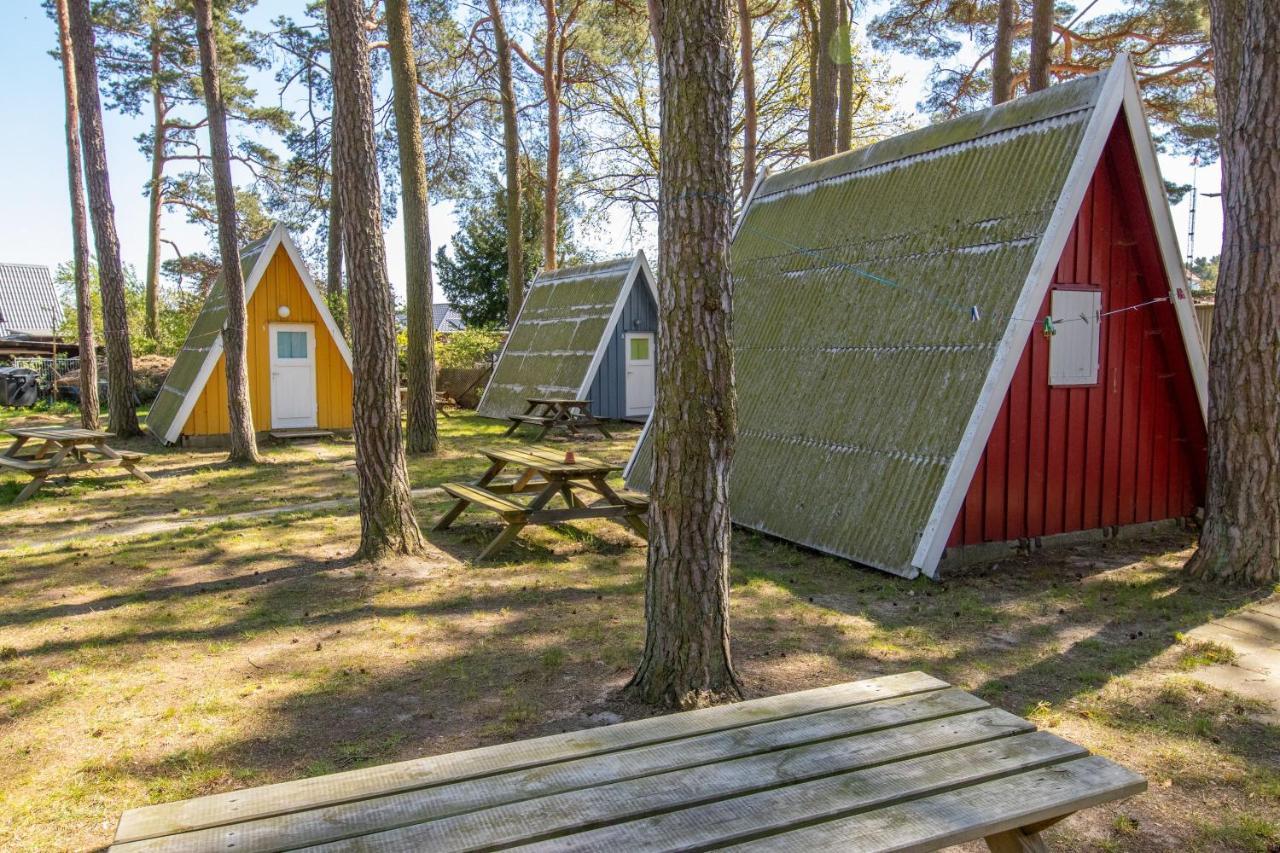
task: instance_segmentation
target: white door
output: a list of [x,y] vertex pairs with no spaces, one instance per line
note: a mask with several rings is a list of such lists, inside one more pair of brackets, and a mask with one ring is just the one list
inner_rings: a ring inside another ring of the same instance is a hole
[[269,325],[271,381],[271,428],[304,428],[317,426],[317,400],[314,328],[308,324],[275,323]]
[[654,405],[655,393],[655,368],[654,333],[626,333],[624,342],[626,353],[626,413],[627,417],[638,416],[647,416]]

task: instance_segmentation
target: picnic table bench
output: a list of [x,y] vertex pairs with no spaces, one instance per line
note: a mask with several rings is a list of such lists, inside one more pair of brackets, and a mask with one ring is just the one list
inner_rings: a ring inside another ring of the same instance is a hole
[[119,822],[112,851],[266,851],[299,849],[452,851],[509,848],[534,851],[668,851],[672,850],[845,851],[928,850],[982,838],[996,852],[1045,850],[1039,831],[1079,810],[1145,791],[1144,778],[924,673],[912,672],[535,739],[128,810]]
[[111,449],[106,442],[113,435],[107,432],[68,427],[33,427],[29,428],[13,428],[5,431],[15,439],[0,457],[0,469],[7,468],[29,474],[32,479],[14,500],[13,504],[21,503],[36,494],[50,476],[120,467],[142,482],[151,482],[151,478],[137,467],[137,463],[146,456],[142,452]]
[[520,415],[508,416],[512,423],[504,435],[511,436],[521,425],[531,425],[539,427],[540,431],[533,441],[541,441],[552,429],[562,429],[571,435],[576,435],[579,428],[587,427],[596,429],[607,439],[612,439],[612,435],[600,420],[592,415],[590,409],[590,400],[562,398],[528,398],[526,410]]
[[[614,489],[607,481],[608,475],[620,466],[576,454],[571,462],[565,452],[539,447],[523,448],[481,448],[480,452],[490,460],[490,466],[475,483],[444,483],[441,488],[458,500],[435,525],[434,530],[445,530],[472,504],[495,513],[506,523],[506,527],[487,545],[476,559],[482,561],[510,541],[528,524],[555,524],[587,518],[606,518],[615,520],[647,538],[648,532],[643,517],[648,507],[648,497],[630,491]],[[498,481],[497,476],[511,465],[520,471],[513,479]],[[562,508],[547,506],[559,496],[567,506]],[[574,491],[585,491],[592,495],[589,503]],[[521,503],[520,497],[532,498]]]

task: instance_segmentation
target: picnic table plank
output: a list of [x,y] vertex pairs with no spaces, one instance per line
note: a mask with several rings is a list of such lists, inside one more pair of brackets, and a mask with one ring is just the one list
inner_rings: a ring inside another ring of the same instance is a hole
[[[760,778],[755,779],[754,793],[672,811],[658,811],[649,817],[606,825],[594,830],[532,841],[517,848],[531,851],[580,851],[623,850],[631,852],[702,848],[735,843],[819,821],[830,821],[906,799],[921,797],[1087,755],[1086,749],[1045,732],[1031,732],[984,743],[979,743],[859,769],[762,791]],[[792,850],[820,849],[795,845]]]
[[[946,691],[826,712],[824,723],[790,731],[784,721],[679,742],[573,761],[558,766],[524,771],[234,826],[236,849],[290,848],[362,838],[372,846],[440,851],[512,844],[599,822],[640,817],[655,811],[684,807],[756,790],[764,780],[780,777],[799,781],[987,740],[999,734],[1035,731],[1027,722],[958,691]],[[223,830],[176,836],[170,849],[214,847],[229,841]],[[770,748],[774,743],[795,744],[789,749]]]
[[[837,849],[843,851],[902,850],[930,850],[1001,834],[1025,826],[1048,822],[1087,808],[1138,794],[1147,789],[1143,777],[1100,757],[1091,756],[881,809],[872,812],[750,841],[726,849],[758,853]],[[1004,816],[979,825],[975,821],[976,816],[996,814]]]
[[1136,793],[1146,786],[1141,777],[921,672],[906,674],[397,764],[125,812],[117,834],[116,851],[161,850],[457,850],[494,849],[551,850],[796,849],[923,850],[984,837],[994,851],[1042,849],[1038,831],[1076,810]]
[[947,683],[921,672],[911,672],[643,720],[466,751],[212,795],[174,803],[140,807],[123,813],[116,835],[117,843],[133,841],[368,799],[424,787],[444,785],[520,769],[526,769],[653,744],[676,742],[690,737],[897,697],[948,689]]

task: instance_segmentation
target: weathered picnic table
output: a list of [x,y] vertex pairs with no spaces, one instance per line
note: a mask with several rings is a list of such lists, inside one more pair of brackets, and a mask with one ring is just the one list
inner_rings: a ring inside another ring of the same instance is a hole
[[[120,467],[139,480],[150,483],[152,479],[135,464],[145,456],[142,452],[111,449],[106,442],[113,435],[107,432],[68,427],[34,427],[30,428],[13,428],[5,431],[15,439],[0,458],[0,467],[28,473],[33,478],[14,500],[15,505],[35,495],[49,477],[85,471]],[[27,445],[32,442],[40,442],[33,447]]]
[[540,431],[533,441],[539,441],[553,429],[561,429],[572,435],[576,435],[579,428],[595,428],[607,439],[613,438],[602,422],[590,412],[590,400],[563,398],[528,398],[526,410],[520,415],[508,416],[512,423],[504,435],[510,436],[522,425],[528,424],[540,427]]
[[118,825],[113,851],[432,850],[627,851],[709,850],[842,851],[928,850],[981,838],[996,852],[1045,850],[1039,831],[1079,810],[1145,791],[1144,778],[924,673],[913,672],[534,739],[125,811]]
[[[490,460],[490,466],[475,483],[446,483],[441,487],[458,501],[435,525],[436,531],[448,528],[470,504],[495,512],[507,525],[487,546],[476,559],[483,560],[510,541],[528,524],[556,524],[585,518],[606,518],[615,520],[647,538],[648,532],[643,517],[648,507],[648,499],[644,495],[610,487],[606,477],[621,466],[578,455],[570,461],[566,452],[545,448],[483,448],[479,451]],[[498,481],[497,476],[513,465],[519,472],[514,479]],[[563,508],[547,508],[558,495],[567,506]],[[590,504],[576,494],[575,490],[593,493]],[[531,500],[522,503],[519,498],[532,496]]]

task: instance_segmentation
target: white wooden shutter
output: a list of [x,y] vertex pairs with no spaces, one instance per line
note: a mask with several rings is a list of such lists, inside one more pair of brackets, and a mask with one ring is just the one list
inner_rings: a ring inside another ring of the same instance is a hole
[[1055,290],[1052,293],[1051,312],[1056,324],[1056,334],[1050,338],[1049,385],[1092,385],[1098,382],[1100,338],[1101,291]]

